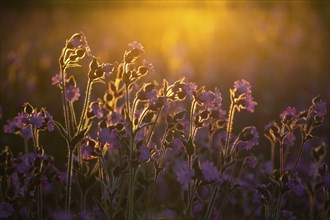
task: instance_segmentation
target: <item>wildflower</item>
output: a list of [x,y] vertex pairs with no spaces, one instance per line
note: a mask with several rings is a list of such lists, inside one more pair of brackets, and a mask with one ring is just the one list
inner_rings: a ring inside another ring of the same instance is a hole
[[139,50],[139,51],[144,52],[144,49],[142,44],[136,41],[132,41],[134,42],[128,44],[129,51],[133,51],[134,49]]
[[251,148],[259,143],[259,136],[257,131],[255,127],[253,126],[249,126],[251,127],[245,127],[240,134],[238,138],[239,138],[239,141],[237,145],[237,149],[240,150],[244,150],[242,149],[248,150],[252,149]]
[[291,211],[283,210],[281,212],[281,217],[285,220],[296,220],[296,218]]
[[294,146],[294,141],[295,143],[296,138],[293,133],[292,134],[291,132],[287,134],[284,138],[283,142],[284,146],[289,148]]
[[193,169],[189,170],[189,167],[187,162],[184,162],[181,167],[177,169],[176,174],[177,180],[181,185],[181,186],[184,191],[188,190],[188,187],[189,183],[194,175],[195,175],[195,170]]
[[272,121],[267,124],[266,125],[264,129],[265,135],[267,137],[273,141],[275,142],[280,136],[280,129],[275,121],[274,120]]
[[89,112],[92,117],[95,116],[99,119],[103,117],[103,111],[101,105],[98,101],[94,101],[96,102],[92,102],[90,105],[90,112]]
[[312,106],[312,108],[313,112],[317,115],[316,116],[320,117],[324,117],[327,111],[327,103],[323,101],[317,101],[319,102],[315,102]]
[[58,73],[56,75],[52,77],[52,85],[60,87],[61,81],[61,75],[62,74]]
[[29,121],[32,126],[32,128],[41,128],[43,125],[45,121],[43,114],[40,113],[42,112],[37,112],[35,109],[31,115],[30,114]]
[[209,161],[206,161],[202,163],[201,166],[202,173],[205,181],[210,182],[214,181],[218,183],[222,182],[221,181],[221,175],[219,171],[218,171],[216,167],[213,163]]
[[143,63],[143,65],[147,70],[149,72],[154,72],[154,67],[152,63],[144,59],[142,63]]
[[14,208],[13,207],[10,203],[6,202],[1,202],[0,205],[0,219],[8,218],[8,217],[12,216],[14,212]]
[[250,155],[249,156],[245,158],[245,163],[248,167],[253,168],[255,168],[257,164],[257,158],[252,154]]
[[260,203],[267,204],[270,198],[270,193],[268,187],[269,189],[270,184],[268,182],[267,186],[266,184],[260,184],[256,185],[253,197],[253,202],[256,203]]
[[287,187],[291,190],[298,196],[302,196],[304,193],[304,186],[301,180],[298,176],[298,175],[297,171],[291,178],[286,185],[287,185]]
[[235,81],[234,84],[235,91],[239,94],[238,95],[244,94],[248,95],[246,94],[251,94],[252,90],[251,92],[251,87],[252,87],[249,82],[243,79],[241,80]]
[[197,84],[192,82],[188,82],[183,85],[183,90],[188,97],[191,98],[193,94],[193,93],[197,91]]
[[248,111],[252,113],[254,112],[255,107],[257,104],[257,103],[251,95],[248,96],[247,95],[243,103],[243,107]]
[[66,96],[66,100],[69,102],[73,102],[78,100],[80,96],[80,89],[77,87],[73,85],[70,85],[65,88]]
[[144,145],[142,145],[139,149],[139,158],[140,162],[146,161],[150,159],[151,155],[150,151],[149,151],[148,147],[147,147]]
[[81,149],[81,155],[82,159],[87,160],[96,159],[99,154],[98,150],[99,150],[95,140],[91,139],[92,138],[87,138],[83,143]]
[[184,148],[182,141],[180,138],[177,138],[173,139],[171,146],[171,148],[175,153],[176,154],[181,153]]
[[289,121],[291,121],[297,118],[298,117],[296,108],[294,107],[288,106],[280,115],[280,119],[285,123]]
[[213,92],[209,91],[205,91],[201,93],[197,98],[198,101],[202,103],[203,103],[203,105],[205,109],[209,109],[209,108],[213,107],[214,101],[215,96]]

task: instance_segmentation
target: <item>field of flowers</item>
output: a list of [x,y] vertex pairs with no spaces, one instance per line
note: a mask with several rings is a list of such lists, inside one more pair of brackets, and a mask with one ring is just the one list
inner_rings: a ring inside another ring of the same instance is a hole
[[[330,219],[329,122],[329,34],[326,30],[330,21],[322,19],[330,14],[330,3],[292,5],[288,4],[271,5],[222,3],[170,4],[160,3],[161,10],[156,3],[98,3],[92,4],[82,3],[84,7],[73,13],[75,6],[68,3],[56,7],[51,3],[28,5],[4,4],[2,9],[0,135],[0,219],[53,219],[57,220],[94,219],[179,219],[246,219],[291,220],[298,219],[321,220]],[[234,18],[241,19],[251,12],[250,26],[257,25],[253,41],[249,37],[250,30],[237,23],[240,30],[248,38],[241,38],[234,28],[227,30],[237,42],[232,42],[223,31],[232,24]],[[111,31],[106,34],[99,30],[109,12],[124,19],[107,23]],[[292,14],[290,26],[285,26],[292,7],[298,7],[297,12]],[[311,22],[302,27],[299,19],[303,19],[309,14]],[[133,40],[124,43],[112,39],[128,37]],[[135,26],[138,18],[150,19]],[[244,40],[256,47],[256,51],[244,44]],[[217,37],[223,40],[221,47],[216,45]],[[157,44],[158,35],[167,36]],[[269,73],[263,76],[254,72],[259,71]],[[263,19],[268,12],[271,19]],[[260,46],[267,41],[271,46]],[[243,76],[233,71],[244,71]],[[226,20],[228,25],[219,25]],[[149,17],[143,13],[154,13]],[[315,28],[319,34],[311,33]],[[172,10],[174,18],[169,18]],[[265,59],[275,59],[274,63]]]

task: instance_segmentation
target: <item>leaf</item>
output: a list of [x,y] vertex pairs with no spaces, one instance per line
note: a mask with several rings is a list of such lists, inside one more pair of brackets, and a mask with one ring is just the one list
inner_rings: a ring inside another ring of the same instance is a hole
[[67,132],[63,126],[58,122],[55,120],[54,121],[54,125],[56,126],[60,133],[62,137],[64,137],[68,142],[69,140],[68,134]]
[[76,146],[76,145],[82,141],[88,131],[90,130],[91,126],[90,124],[89,126],[84,129],[85,130],[80,131],[80,133],[76,134],[72,139],[70,143],[70,145],[72,148]]
[[175,113],[174,119],[175,121],[179,120],[183,120],[185,115],[186,111],[182,111],[180,112],[176,114]]

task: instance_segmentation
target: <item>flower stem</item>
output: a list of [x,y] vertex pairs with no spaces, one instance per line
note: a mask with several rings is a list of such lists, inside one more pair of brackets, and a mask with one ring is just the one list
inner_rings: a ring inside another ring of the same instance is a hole
[[147,205],[147,209],[145,214],[145,218],[143,219],[148,220],[148,216],[150,207],[155,191],[158,178],[159,174],[156,170],[156,172],[155,177],[152,185],[151,194],[149,197],[148,203]]
[[226,192],[223,203],[222,203],[219,214],[217,219],[222,219],[223,212],[226,205],[229,197],[232,191],[229,187],[228,190]]
[[275,215],[274,220],[277,220],[278,214],[281,207],[282,198],[283,196],[281,189],[280,192],[279,198],[275,212]]
[[208,206],[206,214],[204,220],[208,220],[210,216],[213,209],[214,204],[215,200],[219,187],[218,186],[214,186],[216,187],[213,187],[213,189],[211,201]]
[[68,163],[67,174],[66,191],[65,208],[66,211],[69,212],[70,212],[71,194],[72,175],[73,171],[73,149],[68,149]]
[[292,171],[291,170],[291,174],[292,176],[295,172],[298,164],[301,158],[304,146],[304,144],[306,141],[306,140],[303,136],[302,134],[302,139],[298,155],[297,159],[296,159],[294,167]]
[[225,146],[224,150],[225,148],[225,155],[226,157],[229,149],[229,145],[231,133],[232,132],[233,122],[235,110],[235,105],[232,99],[231,103],[228,117],[227,127],[226,132],[227,132],[226,137]]
[[280,175],[282,176],[284,173],[284,147],[283,140],[281,140],[280,145],[280,156],[279,154],[280,158]]

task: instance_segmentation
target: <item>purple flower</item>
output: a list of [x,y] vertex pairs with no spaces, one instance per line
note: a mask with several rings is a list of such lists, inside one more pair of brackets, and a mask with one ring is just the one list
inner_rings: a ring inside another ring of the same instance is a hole
[[284,220],[296,220],[296,218],[291,211],[283,210],[281,212],[281,216],[283,219]]
[[58,73],[56,75],[52,77],[52,85],[60,87],[61,83],[61,75],[62,74]]
[[255,127],[253,126],[249,126],[251,127],[245,127],[240,134],[238,138],[239,138],[239,141],[237,145],[237,149],[240,150],[250,150],[251,148],[259,143],[259,136],[257,131]]
[[269,201],[270,197],[270,193],[268,187],[269,189],[270,184],[257,184],[255,188],[253,198],[253,202],[256,203],[267,203]]
[[280,114],[280,118],[283,122],[290,121],[297,118],[298,117],[296,108],[294,107],[289,106]]
[[197,91],[197,84],[192,82],[188,82],[183,85],[183,89],[187,96],[190,98],[192,97],[193,93]]
[[304,186],[301,180],[298,176],[298,175],[297,171],[291,178],[286,185],[287,185],[287,187],[291,190],[298,196],[302,196],[304,193]]
[[182,153],[183,147],[184,147],[181,139],[179,138],[175,138],[172,142],[172,146],[171,144],[172,149],[175,153],[176,154],[180,153],[181,151]]
[[251,168],[255,168],[257,164],[257,158],[252,154],[250,155],[249,156],[245,158],[245,162],[247,166]]
[[14,210],[13,206],[9,203],[5,202],[1,202],[0,205],[0,219],[7,218],[13,215],[14,211]]
[[93,102],[91,104],[91,109],[94,115],[99,119],[103,117],[103,111],[101,106],[99,102],[97,101]]
[[143,63],[143,66],[147,68],[148,72],[154,72],[154,67],[152,63],[144,59],[142,63]]
[[181,186],[184,191],[188,190],[188,187],[189,183],[194,175],[195,175],[195,170],[193,169],[189,170],[188,162],[184,161],[181,166],[177,169],[176,174],[177,181],[181,184]]
[[41,128],[43,125],[45,121],[45,119],[42,113],[41,112],[37,112],[35,109],[30,116],[29,119],[29,121],[33,128]]
[[214,101],[215,96],[213,92],[209,91],[206,91],[202,92],[200,96],[198,98],[199,101],[204,104],[205,109],[209,109],[209,108],[213,107]]
[[98,133],[98,137],[101,143],[102,144],[107,146],[108,148],[113,149],[119,149],[121,144],[120,143],[117,132],[109,129],[110,128],[102,128]]
[[133,41],[133,43],[129,43],[128,45],[129,51],[131,51],[135,49],[140,50],[138,51],[144,52],[144,49],[142,44],[136,41]]
[[87,138],[83,143],[81,149],[81,156],[83,160],[90,160],[96,158],[97,158],[97,154],[96,147],[97,149],[96,141],[90,138]]
[[70,85],[65,88],[66,96],[66,100],[69,102],[73,102],[78,100],[80,96],[80,89],[77,87],[73,85]]
[[323,101],[318,101],[320,102],[317,102],[312,105],[312,109],[317,116],[320,117],[324,117],[326,115],[327,109],[327,103]]
[[293,133],[288,133],[284,138],[284,147],[289,147],[287,148],[293,147],[295,142],[296,138]]
[[142,145],[139,149],[139,158],[140,162],[146,161],[150,159],[151,155],[150,150],[149,152],[149,148],[144,145]]
[[251,94],[251,86],[249,82],[243,79],[242,80],[238,80],[234,82],[234,87],[236,91],[239,95],[242,94]]
[[250,95],[248,95],[243,102],[243,107],[248,111],[252,113],[254,112],[255,107],[257,104],[256,100],[255,102],[252,96]]
[[50,132],[54,130],[54,122],[53,118],[50,114],[49,112],[45,112],[45,121],[47,122],[46,125],[47,131]]
[[216,167],[212,162],[208,161],[204,161],[201,165],[201,168],[203,176],[205,181],[210,182],[214,181],[218,183],[221,183],[221,179],[222,180],[220,172],[218,171]]

